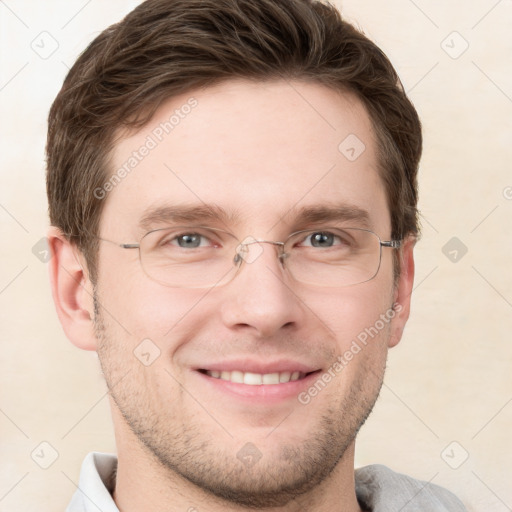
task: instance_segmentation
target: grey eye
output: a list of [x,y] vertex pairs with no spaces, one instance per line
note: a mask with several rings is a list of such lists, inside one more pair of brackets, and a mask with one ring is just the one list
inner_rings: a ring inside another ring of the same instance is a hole
[[310,234],[311,244],[314,247],[331,247],[334,243],[335,236],[332,233],[318,232],[311,235]]
[[180,247],[187,248],[191,248],[189,247],[195,248],[199,247],[201,244],[202,235],[196,234],[184,234],[176,237],[177,242]]

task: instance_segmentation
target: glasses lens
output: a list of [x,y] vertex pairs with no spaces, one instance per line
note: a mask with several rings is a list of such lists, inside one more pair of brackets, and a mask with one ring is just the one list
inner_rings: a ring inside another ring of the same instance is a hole
[[178,226],[149,232],[142,240],[140,247],[141,264],[146,274],[154,280],[171,287],[200,288],[223,284],[231,278],[237,267],[233,263],[234,249],[238,243],[235,237],[223,231],[210,228]]
[[380,239],[375,233],[366,230],[353,228],[340,229],[336,228],[328,228],[300,232],[293,235],[288,241],[285,247],[286,258],[285,263],[290,272],[296,280],[305,283],[325,287],[338,287],[354,285],[370,280],[377,274],[380,264],[381,250]]

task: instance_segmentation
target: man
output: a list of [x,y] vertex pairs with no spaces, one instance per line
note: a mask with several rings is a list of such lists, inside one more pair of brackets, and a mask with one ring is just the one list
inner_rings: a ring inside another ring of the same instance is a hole
[[291,511],[464,511],[462,503],[447,490],[393,472],[383,465],[354,470],[355,437],[377,399],[382,383],[388,349],[399,342],[408,317],[414,271],[413,248],[418,235],[416,174],[421,151],[421,127],[415,110],[406,97],[394,69],[382,52],[327,4],[303,0],[147,0],[120,22],[100,34],[74,64],[50,112],[47,150],[52,289],[59,317],[68,338],[79,348],[97,351],[110,395],[118,455],[90,454],[83,463],[80,484],[68,511],[237,511],[245,509]]

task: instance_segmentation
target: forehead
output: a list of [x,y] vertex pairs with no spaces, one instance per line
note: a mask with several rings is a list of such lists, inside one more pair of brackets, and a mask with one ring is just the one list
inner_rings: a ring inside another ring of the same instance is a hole
[[107,192],[101,223],[102,233],[136,236],[156,222],[162,211],[185,207],[191,210],[223,212],[221,222],[234,224],[252,230],[269,230],[281,225],[293,225],[296,216],[306,211],[324,208],[358,210],[366,214],[369,227],[382,231],[388,229],[389,218],[384,189],[377,170],[376,143],[371,121],[363,105],[353,94],[337,92],[315,83],[277,81],[271,82],[251,82],[239,80],[227,82],[173,98],[163,105],[143,129],[120,138],[112,154],[111,165],[105,179]]

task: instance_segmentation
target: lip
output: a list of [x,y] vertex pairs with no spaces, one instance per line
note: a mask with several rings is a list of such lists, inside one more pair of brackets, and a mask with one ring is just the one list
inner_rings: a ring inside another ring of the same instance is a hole
[[[199,378],[201,383],[206,385],[213,393],[219,393],[242,401],[246,401],[252,404],[259,403],[268,405],[296,398],[303,391],[312,385],[322,370],[306,364],[290,361],[261,362],[244,360],[209,363],[204,367],[193,368],[193,374]],[[273,384],[250,385],[228,381],[212,377],[206,374],[203,370],[220,371],[238,371],[263,374],[297,371],[306,374],[302,379],[285,383]]]

